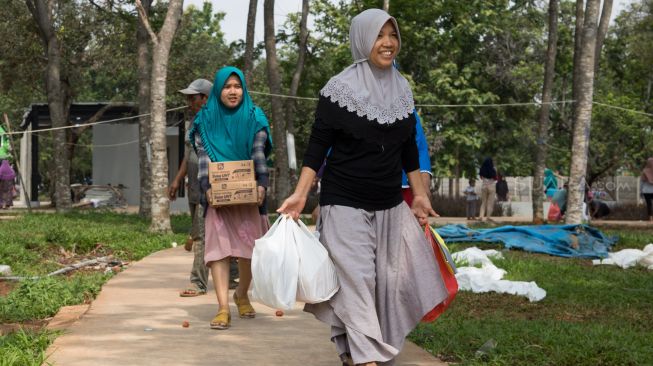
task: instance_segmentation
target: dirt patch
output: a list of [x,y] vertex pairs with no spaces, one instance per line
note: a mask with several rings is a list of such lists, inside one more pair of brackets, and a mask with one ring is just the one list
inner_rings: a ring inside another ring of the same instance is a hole
[[0,324],[0,337],[20,330],[36,332],[42,330],[48,323],[50,319],[44,319],[40,320],[33,320],[20,323],[16,323]]
[[2,281],[0,281],[0,297],[2,297],[6,296],[15,288],[16,284],[16,282]]

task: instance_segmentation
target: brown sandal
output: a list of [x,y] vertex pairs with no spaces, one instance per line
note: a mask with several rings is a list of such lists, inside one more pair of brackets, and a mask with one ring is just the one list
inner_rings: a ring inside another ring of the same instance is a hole
[[255,310],[252,306],[249,300],[243,299],[239,299],[236,292],[234,291],[233,297],[234,301],[237,306],[239,313],[240,318],[255,318],[256,314]]
[[196,285],[196,284],[192,284],[180,292],[180,297],[194,297],[206,294],[206,290],[203,290]]
[[220,310],[219,311],[210,323],[210,329],[225,330],[230,327],[231,317],[230,313],[228,309]]

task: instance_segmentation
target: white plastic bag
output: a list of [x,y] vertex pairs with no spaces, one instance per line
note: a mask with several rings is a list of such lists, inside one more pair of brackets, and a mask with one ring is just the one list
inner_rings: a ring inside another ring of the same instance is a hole
[[252,260],[252,299],[274,308],[288,310],[292,308],[296,300],[308,303],[316,303],[328,300],[338,291],[339,287],[335,268],[326,250],[318,240],[301,221],[296,222],[285,215],[281,215],[266,234],[255,242]]
[[252,276],[252,296],[254,300],[273,308],[288,310],[293,308],[296,299],[299,258],[294,242],[293,227],[298,226],[285,215],[281,215],[263,237],[255,241],[251,264]]
[[295,239],[294,241],[299,258],[299,267],[297,289],[297,300],[307,303],[317,303],[326,301],[332,297],[339,289],[338,281],[334,265],[327,251],[317,238],[305,225],[302,221],[298,221],[298,226],[293,231]]

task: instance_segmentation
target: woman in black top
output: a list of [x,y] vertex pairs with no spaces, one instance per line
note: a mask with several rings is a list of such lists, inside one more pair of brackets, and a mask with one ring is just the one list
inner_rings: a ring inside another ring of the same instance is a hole
[[[317,225],[321,241],[329,251],[335,265],[340,284],[340,291],[327,302],[306,305],[305,309],[331,326],[331,337],[343,362],[375,366],[377,361],[391,364],[401,350],[405,337],[427,312],[445,299],[446,291],[433,254],[419,225],[426,223],[429,215],[435,216],[420,178],[415,132],[414,102],[408,83],[392,65],[400,47],[399,30],[395,19],[380,9],[368,9],[354,18],[349,32],[354,63],[329,81],[321,91],[311,135],[299,181],[294,193],[288,197],[277,211],[297,218],[304,207],[311,183],[331,147],[321,182],[320,213]],[[415,197],[411,210],[403,201],[401,191],[402,167],[406,172]]]

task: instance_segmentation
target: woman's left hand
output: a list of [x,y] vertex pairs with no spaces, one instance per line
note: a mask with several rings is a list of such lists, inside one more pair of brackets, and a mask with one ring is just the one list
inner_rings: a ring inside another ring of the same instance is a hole
[[411,210],[417,219],[420,225],[428,225],[428,216],[436,217],[440,216],[434,211],[428,198],[426,195],[414,196]]
[[266,190],[265,187],[261,186],[257,186],[258,192],[257,199],[257,203],[259,207],[262,206],[265,199],[266,194]]

